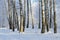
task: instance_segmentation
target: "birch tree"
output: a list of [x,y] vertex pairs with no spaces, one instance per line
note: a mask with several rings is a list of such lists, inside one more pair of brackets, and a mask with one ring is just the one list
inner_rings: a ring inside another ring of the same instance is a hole
[[16,0],[13,0],[13,32],[16,27],[16,17],[15,19],[16,15],[15,3]]
[[14,5],[13,9],[14,13],[13,12],[14,18],[13,16],[15,28],[17,28],[18,31],[19,29],[19,25],[18,18],[18,14],[16,8],[16,0],[14,0],[13,5]]
[[27,29],[29,26],[29,0],[27,0]]
[[44,6],[44,0],[41,0],[41,4],[42,10],[42,28],[41,33],[45,33],[45,17]]
[[45,0],[45,22],[47,30],[48,33],[49,30],[49,19],[48,8],[48,0]]
[[40,0],[39,1],[39,21],[38,28],[40,28]]
[[34,22],[33,15],[32,11],[31,0],[30,1],[30,10],[32,21],[32,29],[34,29]]
[[52,0],[48,0],[50,1],[50,29],[52,26]]
[[11,0],[8,0],[8,12],[9,16],[8,17],[9,27],[11,30],[13,26],[12,21],[12,9]]
[[26,19],[26,0],[24,0],[24,13],[23,20],[24,18],[23,23],[23,28],[24,26],[23,31],[25,29],[25,25],[26,21],[25,23]]
[[16,11],[16,23],[17,29],[19,32],[19,24],[18,15]]
[[24,30],[23,23],[23,16],[22,5],[22,0],[19,0],[20,8],[20,32],[24,32],[24,31],[23,28]]
[[53,0],[53,8],[54,20],[54,33],[57,33],[57,29],[56,18],[56,8],[55,10],[56,6],[55,7],[56,3],[56,0]]

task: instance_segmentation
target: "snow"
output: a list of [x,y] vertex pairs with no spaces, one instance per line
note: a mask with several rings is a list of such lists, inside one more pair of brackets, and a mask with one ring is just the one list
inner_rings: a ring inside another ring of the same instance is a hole
[[60,33],[57,33],[55,34],[51,31],[47,33],[47,32],[43,34],[42,34],[39,32],[34,32],[36,33],[29,31],[32,33],[26,32],[20,33],[16,31],[13,32],[12,30],[5,28],[0,28],[0,40],[59,40],[60,38],[60,34],[59,36]]
[[[54,32],[53,29],[50,29],[50,31],[43,34],[39,33],[41,32],[41,29],[39,29],[35,26],[34,30],[33,28],[32,30],[31,27],[27,28],[29,29],[25,28],[25,32],[21,33],[19,33],[19,32],[15,30],[14,32],[11,30],[7,28],[0,28],[0,40],[60,40],[60,28],[59,30],[60,26],[60,17],[59,19],[60,15],[60,8],[59,10],[60,6],[60,0],[57,0],[57,6],[56,4],[57,8],[56,6],[57,16],[57,25],[58,29],[57,27],[57,33],[56,34],[52,33]],[[39,3],[35,2],[32,4],[33,8],[34,12],[35,12],[34,16],[38,15],[35,13],[38,13],[38,10],[35,9],[39,9],[37,7],[38,5],[37,4]],[[0,10],[0,19],[2,18],[2,10]],[[1,5],[3,1],[1,0],[0,3],[0,9],[2,9],[2,6]],[[6,19],[5,24],[8,28],[7,24],[8,25],[7,19]],[[36,19],[37,18],[39,17],[36,17],[35,20],[36,20],[37,23],[38,19]],[[2,20],[0,20],[0,22],[1,22],[0,25],[1,27]],[[33,1],[34,0],[32,0],[32,1]]]

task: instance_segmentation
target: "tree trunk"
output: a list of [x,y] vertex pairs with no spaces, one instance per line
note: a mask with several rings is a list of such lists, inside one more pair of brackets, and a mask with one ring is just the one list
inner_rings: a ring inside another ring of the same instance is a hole
[[9,28],[12,29],[13,25],[12,24],[12,9],[11,4],[11,0],[8,0],[8,11],[9,15],[8,20],[9,24]]
[[29,0],[27,0],[27,29],[29,26]]
[[18,15],[16,11],[16,23],[17,29],[19,32],[19,24]]
[[24,32],[23,21],[23,16],[22,5],[22,0],[19,0],[20,6],[20,32]]
[[38,28],[40,28],[40,0],[39,1],[39,21]]
[[25,29],[25,25],[26,21],[25,23],[26,19],[26,0],[24,0],[24,13],[23,20],[24,18],[23,23],[23,28],[24,26],[23,31]]
[[54,19],[54,33],[57,33],[57,29],[56,18],[56,11],[55,7],[56,3],[55,2],[57,1],[53,0],[53,7]]
[[50,0],[50,29],[52,26],[52,0]]
[[42,28],[41,33],[45,33],[45,17],[44,6],[44,0],[41,0],[41,4],[42,10]]
[[49,17],[48,12],[48,0],[45,0],[45,25],[46,23],[47,33],[49,30],[49,18],[48,15]]
[[34,21],[32,11],[31,0],[30,1],[30,10],[32,21],[32,29],[34,29]]
[[15,29],[16,27],[18,31],[19,30],[19,26],[18,15],[15,4],[16,0],[14,3],[15,8],[14,6],[15,12],[14,14],[15,18],[14,16],[15,20]]
[[13,0],[13,32],[16,27],[16,19],[15,16],[16,18],[16,13],[15,4],[15,0]]

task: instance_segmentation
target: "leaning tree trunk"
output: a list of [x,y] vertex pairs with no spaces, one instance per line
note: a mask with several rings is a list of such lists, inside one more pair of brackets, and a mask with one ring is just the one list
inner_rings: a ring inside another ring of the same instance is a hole
[[39,1],[39,21],[38,28],[40,28],[40,0]]
[[50,0],[50,29],[52,26],[52,0]]
[[49,30],[49,20],[48,9],[48,0],[45,0],[45,22],[47,30],[48,33]]
[[31,0],[30,1],[30,10],[32,21],[32,29],[34,29],[34,21],[32,11]]
[[27,0],[27,29],[29,26],[29,0]]
[[22,5],[22,0],[19,0],[20,6],[20,30],[18,31],[23,32],[25,31],[22,29],[24,29],[23,24],[23,16]]
[[56,11],[55,6],[56,2],[57,1],[53,0],[53,8],[54,20],[54,33],[57,33],[57,29],[56,18]]
[[44,6],[44,0],[41,0],[41,4],[42,10],[42,28],[41,33],[45,33],[45,17]]

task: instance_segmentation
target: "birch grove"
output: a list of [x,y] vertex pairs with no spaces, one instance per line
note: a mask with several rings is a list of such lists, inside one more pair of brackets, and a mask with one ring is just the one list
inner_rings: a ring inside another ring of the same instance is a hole
[[[31,26],[32,25],[32,29],[34,29],[35,24],[34,24],[34,15],[33,15],[33,11],[35,12],[34,10],[32,10],[34,8],[32,7],[32,0],[19,0],[19,9],[20,9],[19,11],[20,11],[20,14],[18,14],[18,12],[17,12],[17,8],[16,8],[16,0],[8,0],[8,14],[9,14],[8,21],[9,22],[9,28],[12,29],[14,32],[17,27],[17,29],[19,32],[25,32],[25,28],[29,28],[29,26],[30,25],[29,22],[32,22]],[[41,31],[41,33],[49,32],[50,31],[50,28],[53,28],[53,25],[54,25],[54,33],[57,33],[57,23],[56,23],[56,0],[38,0],[38,7],[39,7],[39,9],[37,9],[38,10],[38,28],[41,29],[40,31]],[[31,19],[32,21],[29,21],[29,17],[31,17]],[[20,23],[18,19],[20,18]],[[42,23],[42,27],[41,27],[41,23]],[[20,15],[19,17],[18,15]],[[41,22],[41,20],[43,21]],[[30,15],[31,14],[31,16]],[[41,14],[43,14],[41,15]],[[41,16],[43,16],[41,17]],[[37,14],[37,13],[36,13]],[[37,18],[36,19],[37,19]],[[42,19],[41,18],[42,18]]]

